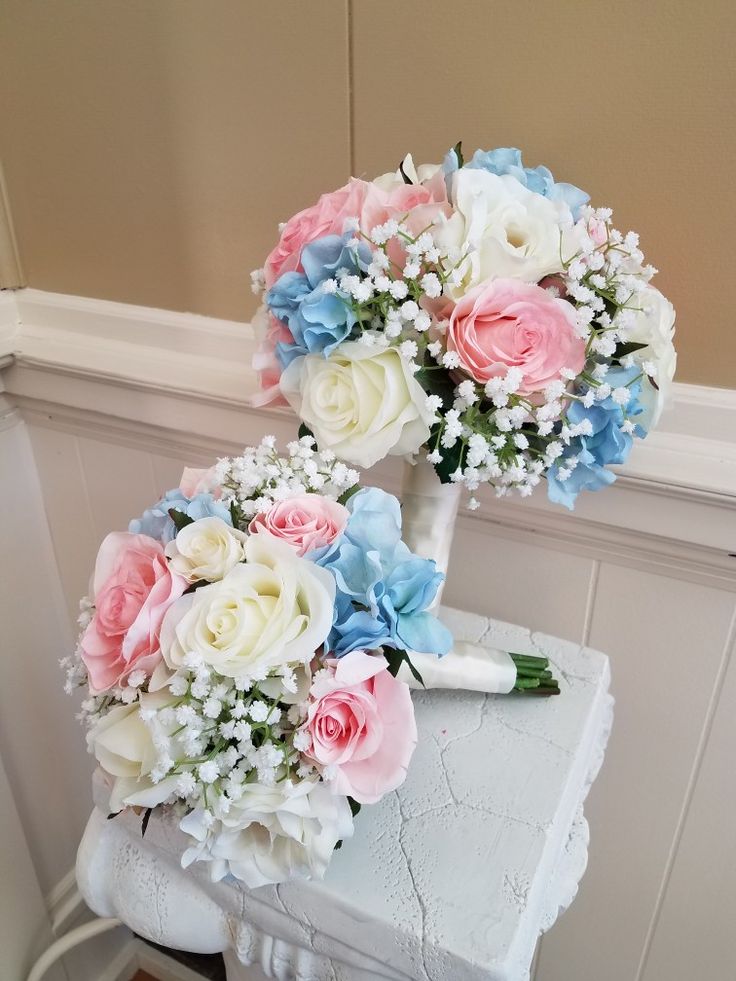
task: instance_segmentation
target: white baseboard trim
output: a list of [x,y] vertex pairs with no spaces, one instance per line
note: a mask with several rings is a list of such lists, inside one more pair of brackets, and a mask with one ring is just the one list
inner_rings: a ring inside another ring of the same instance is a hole
[[54,936],[59,937],[75,926],[87,908],[77,886],[75,871],[72,867],[66,874],[50,891],[45,898]]

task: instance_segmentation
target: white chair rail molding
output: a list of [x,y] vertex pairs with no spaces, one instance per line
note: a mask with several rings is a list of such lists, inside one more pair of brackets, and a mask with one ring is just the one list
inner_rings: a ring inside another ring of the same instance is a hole
[[[103,785],[95,783],[95,808],[82,851],[80,883],[95,912],[123,920],[153,939],[185,946],[186,937],[170,935],[171,914],[187,894],[208,924],[211,951],[225,949],[231,978],[285,977],[446,981],[527,978],[538,933],[570,906],[538,944],[530,976],[539,981],[688,981],[700,975],[719,981],[736,976],[736,955],[728,939],[736,895],[736,846],[727,832],[736,803],[731,763],[736,724],[736,390],[676,384],[674,401],[649,439],[638,444],[607,493],[582,496],[573,515],[552,508],[541,495],[524,500],[481,497],[480,509],[459,515],[444,600],[454,632],[501,646],[532,642],[508,624],[523,623],[562,678],[562,696],[530,703],[469,694],[415,695],[419,730],[426,733],[405,786],[357,818],[359,832],[338,855],[325,883],[270,888],[264,899],[181,872],[176,863],[177,832],[152,819],[145,840],[130,817],[106,822]],[[74,885],[75,854],[92,809],[91,769],[56,662],[73,648],[78,608],[101,540],[178,483],[183,466],[205,466],[272,432],[282,444],[295,436],[297,421],[287,410],[254,409],[249,403],[258,381],[249,366],[255,344],[250,325],[21,288],[0,292],[0,485],[3,505],[0,540],[9,586],[2,590],[3,645],[0,660],[0,774],[9,787],[3,821],[20,857],[5,870],[26,892],[35,927],[2,933],[5,963],[21,978],[47,945],[91,917]],[[45,975],[58,981],[128,978],[157,958],[121,926],[67,952]],[[504,767],[514,767],[518,780],[503,807],[485,815],[469,774],[491,784]],[[384,461],[371,471],[371,482],[398,493],[401,466]],[[356,873],[368,913],[360,926],[339,893],[348,894]],[[608,663],[596,650],[608,655],[616,719],[602,770],[580,808],[602,757],[609,724]],[[120,887],[126,874],[137,874],[139,911],[123,908],[133,892]],[[161,955],[155,969],[160,977],[192,977]],[[136,916],[163,910],[170,919],[148,929]],[[481,904],[498,893],[499,917],[491,923]],[[435,841],[434,859],[421,858],[421,833]],[[370,880],[384,869],[392,887]],[[449,708],[441,719],[433,697]]]

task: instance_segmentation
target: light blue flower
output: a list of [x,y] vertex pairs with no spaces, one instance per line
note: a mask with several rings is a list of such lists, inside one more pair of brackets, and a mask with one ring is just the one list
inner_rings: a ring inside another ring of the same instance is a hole
[[[612,388],[629,387],[630,399],[624,410],[611,396],[587,408],[580,402],[572,402],[567,414],[570,423],[575,426],[587,418],[592,425],[591,435],[574,437],[564,453],[552,466],[547,474],[549,499],[572,510],[578,494],[583,489],[596,491],[615,482],[615,474],[605,468],[609,465],[625,463],[633,444],[633,436],[621,428],[625,418],[635,417],[644,411],[637,397],[641,391],[641,381],[634,380],[639,372],[638,368],[625,369],[615,368],[607,372],[606,381]],[[565,480],[560,480],[559,473],[561,467],[567,469],[572,456],[579,460]],[[647,434],[642,425],[636,425],[634,432],[641,439]]]
[[338,271],[345,271],[351,275],[365,273],[371,258],[370,250],[367,244],[349,245],[354,236],[350,232],[342,236],[334,235],[324,236],[307,245],[300,254],[304,272],[287,272],[278,279],[266,295],[266,302],[273,315],[287,326],[293,338],[293,343],[279,342],[276,347],[276,354],[283,368],[295,358],[308,353],[322,353],[327,357],[350,333],[357,320],[348,296],[339,290],[326,291],[323,286],[326,280],[336,280]]
[[343,535],[315,560],[336,577],[337,597],[333,629],[328,639],[328,648],[338,657],[355,650],[385,646],[443,655],[451,648],[452,634],[426,609],[432,602],[444,577],[437,571],[435,562],[415,556],[401,539],[401,515],[399,502],[395,497],[375,488],[366,488],[353,496],[346,507],[352,512]]
[[169,510],[173,509],[182,512],[194,520],[212,516],[219,517],[228,524],[233,525],[229,508],[208,493],[197,494],[193,499],[187,498],[178,488],[169,491],[155,504],[144,512],[141,518],[132,520],[128,529],[130,533],[147,535],[165,544],[175,538],[177,532],[173,521],[169,515]]
[[[552,173],[544,165],[533,168],[524,167],[522,163],[521,151],[516,148],[498,148],[488,151],[477,150],[465,167],[471,169],[481,169],[500,176],[508,174],[514,177],[530,190],[555,201],[559,200],[564,202],[569,206],[574,218],[578,219],[581,208],[590,200],[589,195],[572,184],[561,182],[555,182]],[[449,175],[447,167],[452,167],[452,155],[457,165],[457,158],[453,150],[445,158],[445,175]]]

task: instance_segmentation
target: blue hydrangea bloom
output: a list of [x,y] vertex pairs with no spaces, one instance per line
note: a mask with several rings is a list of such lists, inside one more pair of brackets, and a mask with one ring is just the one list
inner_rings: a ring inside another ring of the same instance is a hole
[[346,270],[350,275],[365,272],[371,259],[370,250],[367,244],[362,242],[357,246],[347,244],[353,237],[351,232],[342,236],[330,235],[317,239],[302,250],[301,257],[304,272],[287,272],[278,279],[266,295],[266,302],[273,315],[287,326],[293,338],[293,343],[278,342],[275,352],[283,368],[295,358],[308,353],[322,353],[327,357],[350,333],[357,319],[344,294],[339,291],[328,293],[321,287],[325,280],[334,279],[338,270]]
[[[586,419],[590,420],[593,432],[588,436],[574,437],[563,455],[552,466],[547,474],[549,499],[572,510],[578,494],[583,489],[595,491],[614,483],[615,474],[605,468],[609,465],[625,463],[633,444],[633,436],[620,428],[624,420],[624,410],[611,396],[587,409],[581,402],[573,402],[568,410],[568,419],[573,426]],[[641,389],[640,381],[632,382],[639,372],[638,368],[625,369],[617,368],[609,371],[605,381],[613,388],[628,386],[632,396],[626,408],[626,418],[642,414],[643,409],[638,399]],[[559,469],[574,455],[579,461],[565,481],[559,480]],[[642,439],[647,433],[641,425],[637,425],[634,433]]]
[[[482,169],[499,176],[510,174],[530,190],[551,199],[564,201],[570,208],[574,218],[579,218],[580,209],[590,200],[589,195],[572,184],[554,181],[552,173],[544,165],[533,168],[523,167],[521,153],[518,148],[497,148],[489,151],[476,150],[472,158],[464,166],[470,169]],[[459,162],[455,150],[450,150],[445,158],[443,168],[448,186],[454,171],[458,169]]]
[[415,556],[401,539],[401,515],[399,502],[395,497],[375,488],[366,488],[355,494],[346,505],[351,513],[344,533],[331,547],[314,559],[333,573],[337,584],[337,598],[333,629],[328,639],[328,648],[338,657],[357,649],[370,649],[385,645],[397,648],[442,655],[448,652],[452,643],[451,633],[427,609],[433,600],[443,579],[434,562]]
[[132,520],[128,529],[130,533],[147,535],[165,544],[172,540],[176,535],[176,528],[168,512],[172,508],[185,514],[194,520],[213,516],[218,517],[232,526],[232,519],[228,507],[208,493],[200,493],[190,500],[177,488],[169,491],[155,504],[144,512],[141,518]]

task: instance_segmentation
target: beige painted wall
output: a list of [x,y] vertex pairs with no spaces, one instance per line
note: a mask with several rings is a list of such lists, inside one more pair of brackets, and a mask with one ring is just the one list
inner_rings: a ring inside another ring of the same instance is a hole
[[736,341],[729,288],[736,189],[732,171],[736,140],[732,119],[736,7],[731,0],[618,0],[352,0],[217,0],[3,0],[0,4],[0,143],[26,280],[39,288],[244,319],[254,311],[247,277],[274,241],[276,223],[355,173],[369,176],[394,166],[408,148],[420,158],[436,159],[461,136],[467,146],[519,145],[531,164],[545,162],[560,176],[586,187],[597,203],[613,206],[621,226],[638,229],[648,256],[662,271],[659,284],[679,309],[680,380],[736,387]]

